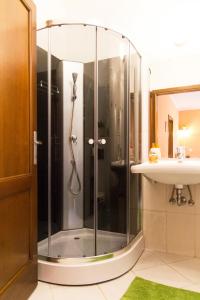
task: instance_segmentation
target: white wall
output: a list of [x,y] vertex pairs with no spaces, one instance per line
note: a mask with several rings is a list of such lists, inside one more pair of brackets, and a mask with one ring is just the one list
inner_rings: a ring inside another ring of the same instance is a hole
[[[37,21],[38,27],[43,26],[46,20],[52,19],[68,22],[80,22],[99,25],[111,28],[124,34],[132,41],[152,71],[151,78],[151,89],[156,89],[179,86],[198,84],[200,83],[200,39],[198,39],[198,31],[200,20],[198,15],[200,2],[195,0],[186,1],[174,0],[163,1],[157,0],[147,1],[149,0],[108,0],[83,0],[34,0],[37,6]],[[186,41],[185,45],[177,47],[174,40],[182,41]]]
[[151,90],[158,89],[173,87],[185,86],[190,85],[200,84],[200,54],[193,54],[195,55],[182,56],[169,59],[165,60],[159,60],[155,61],[150,64],[151,72]]
[[[141,53],[140,40],[140,35],[138,30],[141,26],[135,18],[133,18],[133,7],[137,5],[137,0],[126,0],[122,1],[108,0],[110,1],[104,0],[59,0],[34,0],[37,7],[37,27],[40,28],[45,26],[46,20],[51,20],[72,23],[82,23],[98,25],[112,29],[123,34],[133,41],[136,46]],[[138,8],[142,9],[140,4]]]
[[[143,158],[147,157],[148,147],[148,114],[149,110],[148,105],[148,84],[151,89],[156,89],[196,84],[200,84],[200,56],[197,51],[191,54],[189,45],[184,48],[174,46],[174,33],[177,23],[184,32],[189,31],[184,27],[185,21],[184,14],[187,16],[189,11],[195,12],[197,3],[193,0],[189,3],[181,3],[182,13],[180,16],[180,1],[176,0],[164,2],[154,0],[150,1],[144,0],[129,0],[119,1],[111,0],[107,1],[89,0],[34,0],[37,6],[37,20],[39,28],[47,19],[59,20],[67,22],[84,22],[103,26],[111,28],[124,34],[131,39],[142,56],[143,62],[142,86],[146,88],[142,89],[143,100]],[[190,38],[195,32],[195,25],[191,19],[186,25],[191,27]],[[149,84],[148,65],[151,69],[151,76]],[[183,14],[183,8],[185,13]]]
[[144,161],[148,160],[149,140],[149,99],[150,79],[150,71],[145,60],[146,59],[142,59],[141,70],[141,77],[142,103],[142,161]]

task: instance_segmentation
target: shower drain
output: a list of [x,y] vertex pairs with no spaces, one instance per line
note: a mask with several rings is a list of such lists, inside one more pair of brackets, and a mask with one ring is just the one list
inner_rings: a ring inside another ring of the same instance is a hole
[[81,238],[79,237],[74,237],[74,240],[79,240]]

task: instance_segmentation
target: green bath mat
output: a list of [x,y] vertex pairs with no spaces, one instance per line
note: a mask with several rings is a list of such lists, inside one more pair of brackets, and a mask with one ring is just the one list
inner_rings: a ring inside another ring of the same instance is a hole
[[121,299],[122,300],[200,300],[200,293],[198,293],[181,289],[167,286],[150,281],[137,277],[133,280],[127,291]]

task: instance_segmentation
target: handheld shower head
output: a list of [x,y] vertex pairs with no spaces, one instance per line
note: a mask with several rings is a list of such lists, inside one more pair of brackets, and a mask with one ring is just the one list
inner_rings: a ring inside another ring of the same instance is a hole
[[78,73],[72,73],[72,76],[74,84],[76,83],[78,75]]
[[72,101],[75,101],[77,98],[77,92],[76,94],[77,90],[76,81],[77,81],[78,73],[72,73],[73,83],[73,92]]

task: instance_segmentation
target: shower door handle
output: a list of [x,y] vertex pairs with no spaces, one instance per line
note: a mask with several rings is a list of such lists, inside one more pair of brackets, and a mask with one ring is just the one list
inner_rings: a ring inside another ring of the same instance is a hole
[[[98,144],[103,145],[107,144],[106,143],[106,139],[103,138],[98,140]],[[91,138],[88,140],[88,144],[92,145],[96,142],[93,141],[95,140]]]
[[90,138],[88,141],[88,143],[89,145],[93,145],[94,143],[94,139]]
[[105,145],[106,143],[106,139],[102,138],[103,139],[99,139],[98,142],[100,145]]
[[37,145],[42,145],[43,143],[44,142],[40,141],[37,140],[33,142]]

